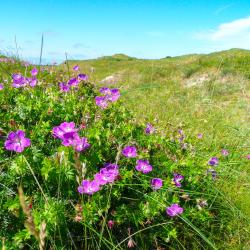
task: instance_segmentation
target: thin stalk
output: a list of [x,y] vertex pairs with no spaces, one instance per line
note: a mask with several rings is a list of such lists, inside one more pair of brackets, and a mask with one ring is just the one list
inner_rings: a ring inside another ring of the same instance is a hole
[[25,156],[23,156],[24,159],[26,163],[34,178],[41,192],[44,197],[45,201],[48,202],[44,192],[43,191],[43,190],[37,178],[36,177],[34,172],[30,165]]
[[43,48],[43,35],[42,33],[41,46],[40,53],[39,64],[39,68],[40,68],[42,60]]

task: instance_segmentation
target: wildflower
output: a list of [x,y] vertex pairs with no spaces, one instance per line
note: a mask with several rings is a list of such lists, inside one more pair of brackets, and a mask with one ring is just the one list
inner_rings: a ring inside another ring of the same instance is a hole
[[217,177],[217,173],[213,168],[212,170],[211,168],[207,170],[207,174],[211,173],[212,177],[212,178],[214,181]]
[[28,83],[31,87],[35,87],[37,83],[37,78],[36,77],[32,77],[30,78],[26,78],[26,79],[27,85]]
[[38,69],[37,68],[33,68],[31,71],[31,75],[34,76],[36,76],[38,73]]
[[173,174],[174,178],[172,180],[174,183],[176,187],[181,187],[181,185],[182,187],[181,182],[184,178],[185,177],[177,173],[175,173]]
[[112,229],[114,225],[114,221],[113,220],[109,220],[108,223],[108,228],[111,229]]
[[25,132],[21,130],[17,130],[16,132],[10,132],[7,137],[7,139],[4,144],[4,145],[7,150],[14,151],[20,153],[27,147],[29,147],[31,143],[29,139],[25,137]]
[[189,201],[190,199],[190,198],[189,194],[184,194],[180,197],[186,201]]
[[133,237],[129,237],[128,244],[127,243],[128,248],[134,248],[136,246],[136,242],[131,238]]
[[3,90],[4,86],[3,84],[0,84],[0,90]]
[[183,208],[181,207],[177,204],[173,204],[169,207],[167,207],[166,211],[167,215],[171,216],[169,217],[173,217],[175,216],[183,213]]
[[137,151],[136,147],[132,146],[126,146],[122,151],[122,153],[125,157],[130,158],[135,158],[137,155]]
[[71,78],[70,80],[69,78],[68,85],[71,86],[77,86],[79,84],[79,80],[76,78]]
[[76,64],[73,68],[74,71],[79,71],[79,66],[77,65]]
[[111,89],[107,87],[104,87],[100,88],[100,93],[105,95],[103,96],[98,96],[95,98],[96,102],[96,105],[100,106],[102,108],[106,108],[108,106],[108,102],[114,102],[118,100],[120,96],[120,93],[118,89]]
[[79,222],[83,219],[82,218],[81,214],[77,214],[74,219],[74,221]]
[[163,183],[162,179],[158,178],[153,178],[151,181],[151,186],[153,190],[157,190],[161,188],[163,184]]
[[97,96],[96,98],[95,96],[95,101],[97,106],[101,107],[103,109],[107,108],[108,105],[107,100],[105,96]]
[[78,77],[79,80],[83,81],[87,81],[88,80],[88,76],[85,74],[79,74]]
[[58,126],[54,127],[52,131],[54,137],[64,140],[70,140],[68,139],[73,138],[74,134],[78,131],[77,130],[75,127],[75,123],[73,122],[63,122]]
[[222,149],[221,152],[221,154],[225,156],[229,155],[229,151],[225,149]]
[[103,88],[100,88],[99,92],[102,94],[109,95],[111,95],[111,91],[110,88],[106,87],[101,87]]
[[203,134],[201,133],[200,133],[197,135],[198,139],[202,139],[203,138]]
[[111,93],[112,94],[108,95],[108,100],[112,102],[114,102],[118,100],[120,96],[120,93],[118,89],[111,89]]
[[119,174],[118,165],[114,164],[109,164],[105,167],[100,169],[99,173],[95,174],[94,180],[95,179],[100,185],[104,185],[108,183],[113,183],[117,178]]
[[82,194],[84,193],[85,194],[91,195],[100,190],[100,184],[96,181],[95,180],[91,181],[87,180],[83,180],[81,184],[82,185],[78,187],[78,192]]
[[67,83],[63,82],[62,81],[59,85],[61,91],[64,92],[69,92],[70,91],[70,87]]
[[136,242],[132,239],[131,234],[131,228],[128,228],[128,234],[129,238],[127,246],[129,247],[127,248],[134,248],[136,246]]
[[217,157],[214,157],[210,158],[210,160],[208,162],[209,165],[212,166],[217,166],[219,162],[218,158]]
[[136,170],[145,174],[152,171],[152,166],[150,165],[148,160],[137,160],[137,164],[135,168],[136,168]]
[[197,208],[200,210],[206,206],[208,205],[207,200],[201,199],[196,199],[197,204]]
[[250,160],[250,154],[245,157],[249,160]]
[[13,82],[12,86],[16,88],[18,88],[22,87],[26,85],[26,79],[22,76],[23,75],[19,73],[17,74],[13,74],[12,77]]
[[145,129],[145,133],[148,134],[152,134],[154,131],[154,127],[149,123],[148,123]]
[[76,151],[80,152],[85,150],[90,147],[90,143],[89,145],[87,138],[83,137],[81,138],[77,135],[74,137],[77,138],[73,141],[72,145]]

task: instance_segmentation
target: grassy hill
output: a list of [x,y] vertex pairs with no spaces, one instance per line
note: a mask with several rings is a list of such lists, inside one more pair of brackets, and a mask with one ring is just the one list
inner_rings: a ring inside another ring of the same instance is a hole
[[[184,186],[180,191],[190,196],[190,200],[183,199],[182,204],[188,207],[192,204],[192,210],[187,209],[189,224],[180,224],[180,237],[173,241],[179,249],[208,249],[213,244],[203,245],[202,239],[216,244],[216,249],[249,249],[250,243],[248,239],[250,222],[249,161],[246,156],[250,154],[249,141],[250,131],[249,127],[250,65],[250,51],[235,49],[203,55],[196,54],[152,60],[139,59],[120,54],[102,57],[94,60],[76,61],[69,61],[58,66],[51,66],[39,74],[39,82],[36,88],[13,89],[11,86],[13,73],[21,72],[27,76],[33,66],[24,66],[23,62],[12,60],[3,60],[0,64],[0,82],[5,86],[2,92],[2,125],[9,131],[13,127],[12,116],[24,126],[34,142],[34,148],[39,143],[43,143],[46,160],[41,172],[41,163],[33,156],[36,152],[27,151],[26,155],[36,167],[36,173],[46,190],[49,185],[49,181],[53,181],[51,186],[56,187],[54,179],[44,179],[40,177],[54,166],[45,163],[55,156],[48,156],[47,145],[53,146],[52,141],[47,144],[46,132],[51,141],[51,122],[57,123],[66,120],[76,120],[80,124],[85,114],[91,114],[95,133],[87,128],[86,132],[95,141],[101,139],[100,132],[105,126],[110,130],[103,139],[107,143],[112,143],[114,138],[126,140],[134,135],[130,130],[130,123],[142,125],[139,129],[142,133],[146,123],[151,122],[158,132],[154,133],[160,141],[166,138],[172,143],[177,141],[181,129],[185,135],[182,139],[189,150],[180,149],[170,156],[168,151],[164,151],[155,158],[159,170],[169,172],[178,165],[189,176],[186,181],[193,183],[189,186]],[[79,73],[71,70],[77,63],[80,67],[80,72],[88,74],[97,89],[102,86],[117,87],[121,92],[121,98],[111,109],[100,110],[94,105],[95,90],[91,84],[81,83],[78,91],[63,93],[59,92],[58,82],[65,81]],[[128,126],[128,134],[118,134],[114,137],[110,136],[120,125],[110,126],[110,120],[131,113],[125,112],[124,105],[135,115],[122,125]],[[1,182],[9,184],[9,177],[16,186],[16,176],[13,171],[19,172],[20,158],[10,155],[11,167],[1,164],[6,174]],[[219,157],[219,164],[215,167],[218,176],[215,181],[200,177],[207,177],[208,161],[212,157]],[[91,166],[96,170],[97,162],[101,158],[96,150],[103,150],[108,157],[107,148],[102,141],[92,145],[103,145],[92,150]],[[165,177],[169,182],[158,198],[162,199],[171,189],[171,177],[168,172]],[[5,203],[6,194],[3,189],[1,202],[8,204],[3,208],[19,207],[19,203]],[[159,143],[146,137],[152,144],[151,152],[159,154]],[[198,199],[207,201],[207,208],[199,212]],[[167,229],[155,231],[157,234],[163,231],[175,238],[175,232]],[[62,222],[60,211],[51,209],[60,215],[48,217],[58,219],[58,223]],[[58,243],[54,233],[47,240]],[[2,209],[0,216],[8,218],[8,213]],[[99,118],[102,113],[108,116],[100,123]],[[15,239],[24,239],[26,235],[18,234]],[[229,150],[229,155],[222,155],[222,149]],[[121,209],[121,214],[128,218],[136,218],[126,214]],[[146,229],[136,224],[137,232]],[[2,164],[7,159],[2,150]],[[141,209],[134,209],[139,216],[140,222]],[[88,240],[92,241],[92,237],[85,237],[86,245]],[[127,167],[122,161],[121,165],[127,172]],[[144,240],[138,236],[139,243],[143,244]],[[38,205],[34,201],[34,208],[39,209]],[[5,110],[9,104],[9,113]],[[97,113],[93,113],[90,109],[95,109]],[[71,166],[70,160],[65,166]],[[54,193],[47,192],[53,198]],[[189,225],[195,225],[191,231]],[[25,122],[33,117],[32,122]],[[119,237],[119,230],[114,230]],[[89,90],[93,94],[83,92]],[[131,205],[136,200],[131,199]],[[29,171],[23,172],[28,176]],[[30,187],[31,193],[35,189]],[[97,197],[97,204],[101,200]],[[158,163],[159,156],[162,162]],[[41,208],[42,213],[47,211]],[[165,243],[169,246],[167,238]],[[197,135],[202,134],[202,139]],[[113,110],[117,110],[114,116]],[[72,186],[68,185],[70,191]]]
[[[249,136],[250,107],[249,103],[250,91],[250,51],[238,48],[204,55],[195,54],[154,60],[147,60],[132,58],[125,55],[103,57],[95,60],[73,61],[68,61],[70,69],[76,64],[80,65],[81,70],[90,75],[90,79],[98,86],[104,86],[117,87],[121,89],[123,102],[131,110],[136,113],[137,120],[144,123],[151,122],[164,134],[171,135],[176,129],[181,128],[185,131],[186,136],[196,142],[196,146],[201,158],[207,159],[211,155],[221,157],[221,148],[229,150],[230,163],[221,169],[217,183],[218,192],[223,192],[228,198],[228,202],[233,208],[235,219],[231,225],[235,227],[236,223],[240,228],[242,222],[239,218],[240,213],[245,218],[250,216],[249,167],[249,161],[245,157],[250,153]],[[240,239],[241,232],[236,230],[235,235],[237,235],[235,240]],[[196,135],[202,132],[203,138],[199,140]]]

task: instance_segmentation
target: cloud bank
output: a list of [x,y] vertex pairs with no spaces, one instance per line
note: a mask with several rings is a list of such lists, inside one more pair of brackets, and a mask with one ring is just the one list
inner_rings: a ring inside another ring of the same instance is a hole
[[209,43],[214,45],[218,45],[218,49],[237,48],[235,47],[240,48],[250,49],[250,15],[249,17],[237,19],[230,22],[220,24],[219,26],[214,29],[195,33],[194,36],[195,39],[203,40],[209,42]]

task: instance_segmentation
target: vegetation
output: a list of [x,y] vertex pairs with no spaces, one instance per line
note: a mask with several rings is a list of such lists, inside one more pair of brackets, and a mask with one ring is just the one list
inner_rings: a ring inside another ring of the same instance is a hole
[[[71,61],[59,66],[38,67],[39,71],[37,76],[33,66],[17,61],[0,62],[1,68],[0,82],[4,82],[0,94],[1,143],[0,153],[0,202],[1,206],[0,219],[2,223],[0,233],[3,248],[8,249],[125,249],[129,247],[138,249],[246,249],[250,246],[248,241],[249,205],[249,158],[247,115],[250,71],[248,65],[250,55],[249,51],[234,50],[206,55],[194,55],[156,60],[141,60],[121,55],[85,61]],[[20,152],[16,152],[5,144],[10,138],[10,132],[25,131],[25,136],[30,140]],[[87,193],[86,182],[81,184],[82,180],[94,180],[111,166],[106,163],[112,164],[112,173],[104,184],[98,184],[96,190]],[[60,136],[56,131],[65,122],[74,122],[73,134]],[[81,72],[88,74],[90,79],[79,80],[78,68],[72,69],[78,64]],[[13,87],[13,82],[20,86],[18,72],[25,76],[25,83],[20,87]],[[121,97],[110,95],[113,87],[120,89]],[[107,86],[109,80],[101,81],[108,76],[113,76],[109,89],[98,89]],[[160,178],[164,185],[153,185],[153,178]],[[128,155],[127,147],[136,148],[137,153]],[[176,214],[170,209],[176,203],[180,208]],[[86,138],[85,145],[80,138]],[[65,87],[70,82],[70,89]]]

